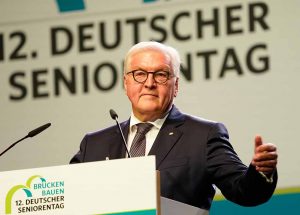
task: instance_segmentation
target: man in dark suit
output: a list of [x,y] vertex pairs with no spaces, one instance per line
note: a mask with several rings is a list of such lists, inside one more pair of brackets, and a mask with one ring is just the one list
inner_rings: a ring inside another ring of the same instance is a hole
[[[132,113],[130,119],[120,124],[128,143],[128,147],[133,156],[156,155],[156,168],[160,171],[161,179],[161,195],[199,208],[209,209],[215,193],[214,184],[218,187],[226,198],[238,204],[246,206],[254,206],[266,202],[272,195],[277,183],[277,156],[276,145],[269,143],[263,143],[260,135],[255,138],[255,150],[253,158],[248,168],[240,160],[229,142],[228,132],[223,124],[206,120],[185,114],[179,111],[173,103],[173,99],[177,96],[179,78],[180,60],[178,52],[171,47],[155,42],[141,42],[132,47],[126,56],[124,66],[124,85],[126,93],[132,105]],[[94,133],[87,134],[81,142],[80,151],[72,158],[71,163],[88,162],[109,159],[126,158],[126,151],[116,125]],[[146,125],[147,129],[144,133],[139,129]]]

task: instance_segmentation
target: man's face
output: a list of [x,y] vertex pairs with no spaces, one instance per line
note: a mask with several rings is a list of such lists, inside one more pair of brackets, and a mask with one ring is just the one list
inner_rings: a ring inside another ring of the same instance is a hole
[[126,73],[138,69],[143,70],[149,72],[162,71],[169,71],[171,76],[169,80],[165,83],[161,84],[156,83],[154,79],[152,74],[148,74],[148,78],[145,83],[139,83],[134,80],[132,73],[124,75],[124,84],[127,95],[132,104],[132,108],[134,115],[142,121],[153,121],[159,118],[162,118],[173,102],[173,98],[177,95],[178,87],[178,78],[174,77],[174,74],[172,70],[170,58],[169,56],[157,50],[145,50],[136,53],[132,55],[128,62],[126,66]]

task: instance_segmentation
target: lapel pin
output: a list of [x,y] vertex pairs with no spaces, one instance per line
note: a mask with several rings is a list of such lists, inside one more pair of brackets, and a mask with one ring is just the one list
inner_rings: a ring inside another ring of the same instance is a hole
[[171,132],[170,131],[169,135],[173,135],[175,133]]

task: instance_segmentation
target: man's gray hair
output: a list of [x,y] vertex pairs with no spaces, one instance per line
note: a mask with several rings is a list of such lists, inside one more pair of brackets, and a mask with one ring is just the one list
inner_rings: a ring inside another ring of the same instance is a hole
[[180,62],[181,64],[180,56],[177,50],[174,48],[158,42],[152,41],[146,41],[144,42],[140,42],[131,47],[129,51],[127,53],[125,57],[124,66],[124,73],[126,73],[127,67],[129,61],[131,56],[134,54],[144,50],[157,50],[161,51],[170,57],[171,63],[172,68],[171,68],[173,72],[176,77],[179,77],[180,69]]

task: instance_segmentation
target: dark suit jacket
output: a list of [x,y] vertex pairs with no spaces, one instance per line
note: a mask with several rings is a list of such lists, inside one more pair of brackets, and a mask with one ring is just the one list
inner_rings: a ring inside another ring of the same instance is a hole
[[[160,171],[161,177],[161,195],[165,197],[186,203],[200,208],[209,209],[215,193],[214,184],[218,187],[226,198],[238,204],[246,206],[252,206],[260,204],[266,201],[271,197],[276,186],[277,178],[277,173],[274,174],[274,183],[269,183],[257,172],[253,166],[246,167],[240,160],[229,142],[229,137],[226,129],[222,124],[198,118],[182,113],[174,106],[171,111],[160,131],[149,153],[156,156],[156,168]],[[105,158],[116,159],[125,157],[125,148],[116,125],[93,133],[87,134],[82,141],[80,147],[80,151],[72,158],[71,163],[87,162],[105,160]],[[121,124],[125,139],[128,135],[129,127],[129,119]]]

